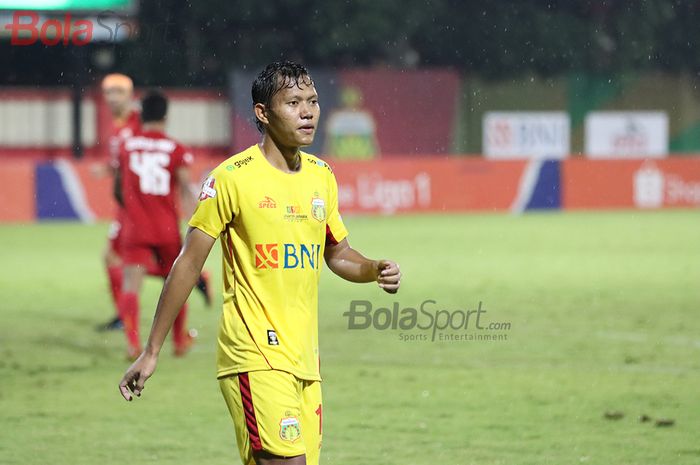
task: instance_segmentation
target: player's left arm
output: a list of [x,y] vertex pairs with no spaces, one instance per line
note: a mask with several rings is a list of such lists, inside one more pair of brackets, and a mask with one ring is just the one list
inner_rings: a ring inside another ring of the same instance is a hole
[[331,243],[327,244],[324,255],[327,266],[337,275],[346,280],[358,283],[377,282],[379,287],[392,294],[397,292],[400,286],[401,273],[397,263],[390,260],[372,260],[365,257],[350,246],[345,237],[343,240],[335,244]]
[[124,207],[123,189],[122,180],[123,178],[122,169],[128,166],[128,155],[122,141],[119,145],[109,164],[109,168],[113,177],[113,197],[120,206]]
[[186,166],[181,166],[176,169],[176,175],[180,196],[183,217],[190,218],[196,207],[197,191],[192,186],[190,179],[190,169]]
[[335,177],[329,167],[327,172],[329,181],[328,212],[326,223],[326,244],[324,256],[327,265],[335,274],[348,281],[362,283],[376,281],[380,287],[389,293],[396,293],[400,286],[401,273],[397,263],[390,260],[376,260],[368,259],[351,247],[347,239],[348,234],[338,211],[338,189]]
[[123,192],[122,179],[122,174],[120,169],[113,169],[113,196],[115,200],[120,206],[124,206]]

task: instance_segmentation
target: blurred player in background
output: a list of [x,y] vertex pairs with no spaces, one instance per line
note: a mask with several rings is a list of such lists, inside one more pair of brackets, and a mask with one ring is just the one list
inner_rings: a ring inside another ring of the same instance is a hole
[[[102,82],[102,90],[103,96],[112,117],[112,126],[108,145],[109,166],[95,171],[101,175],[110,174],[119,168],[119,147],[121,142],[140,130],[141,124],[141,119],[139,111],[133,101],[133,83],[130,77],[116,73],[105,76]],[[121,235],[121,230],[124,218],[124,210],[118,202],[115,220],[111,223],[108,235],[108,244],[103,255],[108,277],[116,315],[105,323],[98,326],[98,330],[120,330],[123,326],[118,310],[118,304],[123,282]],[[203,294],[207,306],[211,305],[212,299],[208,271],[203,271],[197,284],[197,289]],[[148,274],[152,276],[162,276],[163,272],[154,260],[147,267]]]
[[[123,262],[123,287],[118,302],[119,315],[123,323],[128,343],[128,357],[134,360],[142,351],[139,336],[139,294],[143,280],[149,266],[155,261],[162,277],[166,277],[179,253],[182,244],[179,228],[179,216],[176,205],[176,191],[179,191],[182,207],[189,215],[194,210],[196,194],[191,188],[188,166],[192,163],[193,157],[183,146],[165,134],[165,129],[168,101],[161,92],[151,91],[143,97],[141,114],[142,128],[122,140],[119,147],[119,168],[116,179],[117,185],[116,195],[122,206],[121,227],[121,258]],[[186,328],[187,305],[183,302],[173,326],[173,338],[176,355],[184,355],[193,340]]]
[[[118,169],[118,148],[122,138],[131,135],[141,127],[140,116],[132,101],[133,97],[133,82],[128,76],[121,74],[109,74],[102,80],[102,90],[103,96],[112,116],[112,127],[107,146],[108,147],[109,165],[114,169]],[[117,306],[122,287],[123,275],[121,253],[121,225],[123,221],[124,212],[122,207],[118,205],[114,221],[110,225],[108,236],[108,244],[103,254],[116,314],[113,318],[101,326],[97,329],[108,330],[122,329],[123,325],[118,313]],[[109,166],[104,172],[109,173]]]
[[303,66],[289,62],[277,62],[268,66],[255,80],[252,91],[255,114],[263,136],[261,142],[230,158],[217,167],[204,183],[183,249],[165,283],[146,349],[124,375],[118,387],[126,400],[140,394],[155,369],[160,349],[173,321],[177,322],[179,308],[185,302],[216,239],[220,237],[223,250],[224,276],[224,309],[218,338],[218,376],[221,390],[234,422],[240,454],[244,464],[318,465],[322,435],[322,408],[318,343],[318,287],[322,256],[333,273],[351,282],[377,282],[380,288],[392,294],[398,290],[401,277],[397,263],[387,260],[370,260],[349,246],[346,229],[338,212],[337,182],[329,166],[319,159],[299,150],[313,142],[320,111],[313,81]]

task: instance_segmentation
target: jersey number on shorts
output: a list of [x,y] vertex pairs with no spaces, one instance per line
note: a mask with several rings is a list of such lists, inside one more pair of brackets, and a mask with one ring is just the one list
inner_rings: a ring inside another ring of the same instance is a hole
[[319,417],[319,435],[323,434],[322,433],[322,406],[320,403],[318,407],[315,411],[315,412]]
[[129,166],[130,170],[139,176],[139,185],[141,193],[154,195],[165,196],[170,193],[170,180],[171,174],[166,168],[170,162],[170,157],[167,153],[153,152],[131,152],[129,159]]

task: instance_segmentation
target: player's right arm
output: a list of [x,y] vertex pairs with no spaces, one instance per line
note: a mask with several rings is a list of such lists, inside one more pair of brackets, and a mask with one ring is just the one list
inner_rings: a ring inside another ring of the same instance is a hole
[[238,213],[236,199],[225,178],[220,171],[215,170],[204,182],[196,210],[189,222],[190,227],[184,245],[165,282],[158,304],[151,331],[145,350],[126,372],[119,385],[122,396],[129,401],[133,398],[132,394],[139,397],[144,387],[144,383],[155,371],[158,355],[169,330],[199,277],[203,266],[210,251],[217,238]]
[[190,173],[189,168],[182,166],[176,170],[176,177],[179,188],[180,196],[180,203],[183,214],[183,216],[188,217],[192,215],[196,207],[197,192],[193,190],[190,180]]
[[113,189],[113,196],[115,200],[120,206],[124,207],[123,191],[122,184],[122,173],[118,170],[114,170]]
[[140,396],[146,381],[153,373],[156,367],[158,356],[165,339],[179,312],[199,278],[203,266],[216,239],[194,227],[189,229],[183,248],[165,282],[157,307],[149,338],[144,351],[126,372],[119,384],[121,395],[128,401],[133,400],[133,395]]
[[128,159],[129,155],[122,140],[121,142],[115,150],[115,154],[112,157],[109,165],[113,175],[113,196],[115,200],[120,206],[124,207],[123,188],[122,182],[124,175],[122,172],[123,169],[128,169],[129,164]]

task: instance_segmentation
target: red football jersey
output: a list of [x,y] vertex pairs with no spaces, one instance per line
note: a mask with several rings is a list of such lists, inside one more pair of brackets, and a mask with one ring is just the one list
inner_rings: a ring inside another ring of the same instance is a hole
[[125,216],[122,227],[123,240],[127,244],[152,245],[180,243],[179,220],[176,204],[176,192],[177,186],[176,171],[181,167],[191,165],[193,156],[180,144],[161,132],[155,131],[140,131],[125,139],[120,146],[119,161]]
[[108,144],[109,144],[109,155],[110,163],[114,168],[118,168],[119,156],[119,151],[120,145],[126,138],[131,136],[140,131],[141,127],[140,114],[137,110],[132,110],[125,120],[114,120],[112,126]]

